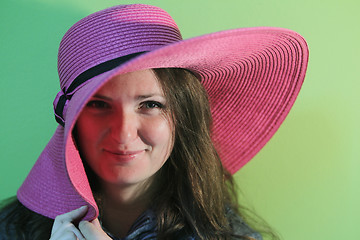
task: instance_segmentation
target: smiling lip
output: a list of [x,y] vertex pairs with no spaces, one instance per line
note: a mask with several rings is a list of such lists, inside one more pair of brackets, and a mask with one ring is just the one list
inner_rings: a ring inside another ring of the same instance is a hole
[[114,159],[117,161],[122,162],[128,162],[132,160],[137,157],[137,156],[145,151],[145,150],[126,151],[112,150],[106,150],[105,148],[104,152],[105,152],[109,155]]

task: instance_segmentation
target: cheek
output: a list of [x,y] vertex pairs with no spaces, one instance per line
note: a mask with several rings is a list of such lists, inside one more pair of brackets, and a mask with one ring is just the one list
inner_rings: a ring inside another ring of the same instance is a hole
[[139,133],[146,143],[150,145],[154,148],[162,149],[168,151],[170,151],[172,147],[173,137],[172,125],[170,121],[164,117],[162,115],[161,117],[147,121],[142,123],[142,129]]
[[88,130],[92,129],[93,130],[92,126],[91,126],[90,122],[80,116],[76,124],[76,132],[77,136],[78,144],[80,144],[80,146],[84,145],[83,143],[89,139],[89,137],[92,133],[91,131],[87,131],[88,128]]
[[89,155],[89,151],[94,148],[95,145],[100,135],[100,126],[92,121],[88,118],[80,115],[80,116],[76,124],[76,137],[77,143],[80,148],[81,152],[86,155],[85,156]]

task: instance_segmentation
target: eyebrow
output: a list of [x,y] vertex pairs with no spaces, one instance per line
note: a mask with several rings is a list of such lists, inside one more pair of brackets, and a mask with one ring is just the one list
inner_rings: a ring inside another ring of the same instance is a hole
[[160,97],[165,99],[165,97],[161,94],[154,93],[152,94],[144,95],[140,95],[136,97],[138,100],[147,99],[147,98],[156,97]]
[[[163,94],[154,93],[150,93],[152,94],[142,95],[136,96],[137,101],[138,100],[141,100],[153,97],[160,97],[165,99],[165,96],[161,95]],[[111,98],[100,94],[96,94],[92,96],[92,98],[96,98],[110,101],[114,99]]]
[[110,100],[108,101],[112,100],[112,98],[97,94],[96,94],[91,97],[93,98],[97,98],[105,100]]

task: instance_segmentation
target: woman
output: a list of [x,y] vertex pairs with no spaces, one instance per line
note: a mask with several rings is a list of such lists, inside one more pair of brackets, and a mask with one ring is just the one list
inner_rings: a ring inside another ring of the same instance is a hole
[[138,4],[117,6],[95,13],[79,21],[65,34],[60,45],[58,65],[61,89],[54,101],[55,117],[59,124],[55,133],[17,193],[17,199],[3,208],[0,219],[3,239],[233,239],[261,239],[260,234],[254,231],[244,223],[239,212],[231,176],[257,153],[277,130],[289,111],[299,91],[305,75],[308,54],[306,43],[301,36],[289,30],[273,28],[238,29],[211,34],[183,41],[175,23],[167,13],[156,7]]

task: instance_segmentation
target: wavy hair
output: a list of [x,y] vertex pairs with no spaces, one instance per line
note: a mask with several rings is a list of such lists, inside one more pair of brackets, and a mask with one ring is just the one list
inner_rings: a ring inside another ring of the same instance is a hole
[[167,68],[163,69],[153,69],[162,87],[169,106],[169,110],[175,127],[174,136],[174,145],[171,155],[158,174],[163,184],[157,196],[156,208],[158,219],[159,239],[170,239],[181,229],[195,233],[199,239],[228,239],[231,234],[231,228],[225,214],[225,207],[237,208],[236,194],[233,188],[231,175],[224,169],[211,138],[212,118],[207,93],[196,76],[188,70],[182,69]]

